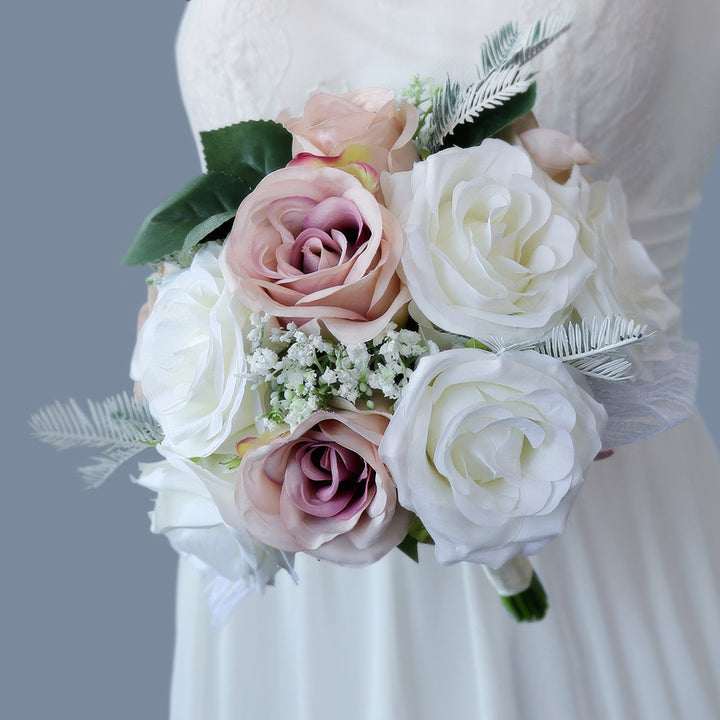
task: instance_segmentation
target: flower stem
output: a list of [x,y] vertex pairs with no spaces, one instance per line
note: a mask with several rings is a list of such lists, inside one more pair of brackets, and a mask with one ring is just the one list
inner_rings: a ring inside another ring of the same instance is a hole
[[528,558],[521,556],[517,556],[500,568],[496,569],[485,567],[486,574],[498,593],[503,604],[518,622],[528,622],[540,620],[544,617],[548,608],[548,600],[544,589]]
[[499,595],[502,603],[514,618],[519,622],[529,622],[541,620],[545,615],[548,608],[548,601],[547,596],[537,574],[533,572],[531,583],[526,590],[514,595],[508,596]]

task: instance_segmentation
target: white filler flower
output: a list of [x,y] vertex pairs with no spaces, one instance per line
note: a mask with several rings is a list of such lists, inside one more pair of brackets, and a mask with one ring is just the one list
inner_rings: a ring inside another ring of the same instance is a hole
[[499,140],[489,139],[476,148],[450,148],[414,165],[412,171],[383,175],[382,186],[390,210],[399,218],[408,236],[401,266],[411,295],[421,312],[440,329],[480,339],[496,335],[513,342],[539,336],[563,320],[572,302],[595,268],[595,262],[586,255],[578,241],[578,225],[574,209],[565,207],[556,191],[560,187],[534,165],[526,151]]
[[164,446],[186,457],[204,457],[216,452],[231,453],[237,440],[236,433],[252,424],[264,411],[258,391],[251,388],[246,373],[244,330],[249,329],[250,312],[226,288],[217,259],[220,246],[211,242],[198,252],[189,268],[164,277],[152,310],[139,335],[132,361],[131,377],[139,382],[151,412],[161,425],[165,435]]
[[230,527],[223,521],[223,513],[227,508],[232,509],[237,471],[228,470],[213,459],[203,459],[196,463],[160,447],[166,458],[163,462],[141,465],[141,474],[136,483],[157,493],[154,509],[150,514],[152,532],[165,535],[176,552],[185,556],[202,571],[211,570],[236,585],[238,597],[253,591],[262,592],[266,585],[272,585],[276,571],[282,567],[289,569],[288,562],[292,555],[275,550],[252,538],[249,534]]
[[434,539],[437,561],[446,564],[467,560],[498,568],[518,554],[534,554],[563,531],[567,517],[586,470],[601,448],[600,433],[607,417],[603,408],[581,389],[560,361],[531,351],[508,351],[497,355],[477,349],[456,349],[425,357],[420,362],[405,389],[380,446],[380,455],[396,480],[400,504],[416,513]]

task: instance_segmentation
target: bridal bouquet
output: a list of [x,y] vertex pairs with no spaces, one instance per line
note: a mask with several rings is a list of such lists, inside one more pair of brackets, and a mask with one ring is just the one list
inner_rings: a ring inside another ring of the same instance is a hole
[[272,583],[278,569],[293,573],[294,552],[349,566],[366,566],[398,548],[417,560],[419,543],[432,543],[439,563],[482,562],[508,608],[520,620],[539,619],[547,609],[544,591],[528,559],[561,533],[589,466],[617,444],[635,441],[683,419],[691,405],[692,381],[678,377],[677,349],[661,335],[677,314],[660,289],[660,274],[628,229],[624,198],[618,181],[588,182],[581,167],[596,160],[579,142],[555,130],[540,128],[531,112],[537,89],[527,62],[567,28],[567,20],[549,18],[522,33],[509,24],[481,44],[478,77],[471,82],[415,80],[403,96],[379,88],[311,96],[300,117],[284,111],[277,121],[251,121],[201,134],[207,171],[149,215],[127,255],[127,264],[153,264],[132,361],[135,398],[124,395],[81,409],[75,402],[49,407],[32,420],[37,435],[60,446],[81,442],[106,446],[106,453],[83,472],[92,484],[100,482],[122,462],[152,444],[163,460],[142,466],[138,483],[157,492],[151,527],[208,573],[216,607]]

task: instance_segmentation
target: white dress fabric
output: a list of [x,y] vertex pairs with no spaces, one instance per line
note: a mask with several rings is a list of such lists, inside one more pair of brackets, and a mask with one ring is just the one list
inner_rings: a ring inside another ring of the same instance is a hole
[[[700,419],[696,417],[654,439],[618,449],[612,458],[594,464],[572,513],[566,533],[533,559],[552,603],[545,621],[519,625],[506,613],[478,565],[439,566],[427,547],[418,566],[397,550],[365,570],[347,569],[297,556],[298,586],[285,574],[264,596],[244,598],[222,630],[212,628],[198,572],[181,560],[178,589],[177,636],[171,705],[171,720],[499,720],[711,720],[720,714],[720,458]],[[595,177],[620,176],[627,194],[632,230],[664,272],[667,295],[679,303],[688,224],[720,133],[720,56],[715,37],[720,7],[705,0],[583,0],[573,30],[538,58],[538,117],[542,125],[558,128],[580,139],[601,161],[590,173]],[[481,38],[509,19],[525,25],[558,7],[552,0],[193,0],[188,4],[177,47],[183,96],[195,132],[250,118],[272,118],[286,105],[297,113],[310,93],[321,89],[338,92],[365,86],[404,87],[415,74],[436,76],[473,71]]]

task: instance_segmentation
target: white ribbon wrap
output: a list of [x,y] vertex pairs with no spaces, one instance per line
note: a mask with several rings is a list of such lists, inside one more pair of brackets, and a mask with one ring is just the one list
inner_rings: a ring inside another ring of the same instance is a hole
[[483,566],[488,578],[499,595],[504,596],[512,596],[520,593],[528,589],[531,583],[533,575],[533,567],[529,559],[524,556],[517,556],[498,569],[494,569],[487,566]]

